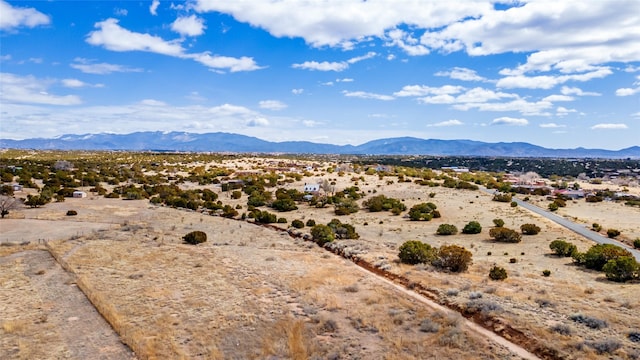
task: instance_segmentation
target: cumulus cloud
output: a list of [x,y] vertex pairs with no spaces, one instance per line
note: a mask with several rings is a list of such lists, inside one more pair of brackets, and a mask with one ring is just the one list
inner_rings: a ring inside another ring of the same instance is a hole
[[[109,50],[121,52],[132,51],[140,51],[149,52],[186,59],[192,59],[216,71],[228,70],[232,72],[247,71],[251,71],[261,69],[251,57],[241,57],[239,58],[215,55],[212,55],[208,52],[187,54],[181,43],[182,39],[167,41],[160,37],[148,34],[138,33],[130,31],[120,26],[117,19],[111,18],[95,24],[96,29],[88,34],[86,40],[90,45],[101,46]],[[185,25],[186,24],[191,24],[191,20],[185,20],[179,27],[179,31],[189,34],[198,34],[197,26]],[[197,19],[192,21],[197,23]]]
[[396,46],[404,51],[407,55],[414,56],[428,55],[430,51],[425,45],[419,44],[419,40],[415,38],[408,33],[402,30],[398,29],[394,29],[386,33],[387,41],[387,46]]
[[540,89],[550,89],[560,84],[570,81],[577,81],[584,82],[599,78],[603,78],[613,73],[608,67],[602,67],[593,71],[584,73],[568,75],[543,75],[537,76],[515,75],[502,78],[497,81],[496,86],[500,88],[517,88]]
[[267,126],[269,125],[269,121],[265,118],[261,117],[255,117],[257,118],[250,119],[245,122],[246,126],[253,127],[262,127]]
[[24,27],[33,28],[37,26],[50,24],[51,20],[50,17],[40,12],[34,8],[24,7],[15,7],[3,0],[0,0],[0,30],[10,31],[20,27]]
[[3,103],[14,102],[32,104],[61,105],[77,105],[82,103],[81,99],[75,95],[53,95],[48,92],[48,88],[56,81],[48,79],[39,79],[30,75],[26,76],[22,76],[9,73],[0,73],[0,86]]
[[205,29],[204,20],[194,15],[183,17],[178,17],[171,25],[171,29],[181,35],[186,36],[198,36],[203,34]]
[[342,92],[346,97],[353,97],[365,99],[372,99],[386,101],[394,100],[395,98],[392,96],[386,95],[367,92],[361,91],[355,91],[351,92],[346,90]]
[[623,88],[617,89],[615,93],[617,97],[618,96],[630,96],[640,92],[640,87],[636,87],[638,88]]
[[281,110],[287,108],[286,104],[280,101],[276,100],[264,100],[259,102],[259,107],[263,109],[273,110],[274,111]]
[[301,95],[304,91],[304,89],[300,88],[295,88],[297,89],[292,89],[292,94],[297,95]]
[[596,92],[586,92],[579,88],[575,87],[573,87],[563,86],[561,89],[561,93],[564,95],[588,96],[601,96],[601,94]]
[[464,123],[458,120],[453,119],[451,120],[443,121],[438,123],[430,124],[426,125],[429,127],[440,127],[459,126],[464,124]]
[[160,4],[160,1],[158,0],[153,0],[149,8],[150,13],[155,16],[157,15],[157,10]]
[[550,95],[542,99],[542,101],[555,102],[564,102],[573,101],[574,99],[574,97],[566,95]]
[[64,79],[60,82],[62,82],[63,86],[70,88],[94,87],[104,87],[104,85],[102,84],[89,84],[77,79]]
[[544,124],[540,124],[539,127],[544,128],[563,128],[567,126],[565,125],[561,125],[554,123],[542,123]]
[[462,92],[465,88],[461,86],[446,85],[439,87],[432,87],[424,85],[408,85],[403,87],[400,91],[394,93],[394,96],[403,97],[415,96],[436,95],[445,95],[456,94]]
[[491,123],[491,125],[500,125],[519,126],[525,126],[529,123],[527,119],[521,118],[501,117],[494,119]]
[[350,65],[376,56],[376,52],[370,52],[362,56],[351,58],[345,61],[337,62],[332,62],[324,61],[320,62],[314,61],[306,61],[302,63],[293,64],[291,67],[295,69],[311,70],[322,71],[331,71],[340,72],[346,70]]
[[603,129],[606,130],[612,129],[614,130],[623,129],[627,129],[628,127],[626,124],[622,123],[602,123],[594,125],[590,128],[593,130]]
[[81,71],[85,73],[94,74],[102,74],[100,75],[108,74],[116,72],[142,72],[144,69],[137,68],[133,68],[122,65],[105,63],[96,63],[92,60],[78,57],[74,59],[74,63],[70,64],[70,67]]
[[352,82],[355,80],[351,78],[343,78],[341,79],[336,79],[336,82]]
[[483,77],[478,75],[476,71],[471,69],[458,67],[455,67],[449,71],[444,71],[438,72],[433,75],[437,76],[448,77],[452,79],[460,80],[465,81],[479,81],[484,82],[488,80]]

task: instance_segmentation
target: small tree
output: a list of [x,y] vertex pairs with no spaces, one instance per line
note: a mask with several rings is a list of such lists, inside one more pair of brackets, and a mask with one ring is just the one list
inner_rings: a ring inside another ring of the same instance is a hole
[[454,272],[463,272],[467,270],[472,261],[472,253],[463,247],[456,245],[443,245],[438,250],[436,259],[432,262],[434,266]]
[[610,244],[598,244],[591,247],[584,255],[584,264],[587,268],[596,270],[600,271],[608,261],[622,257],[631,257],[632,255],[630,252],[618,246]]
[[296,219],[291,222],[292,227],[299,229],[304,228],[305,225],[304,222],[298,219]]
[[465,225],[462,231],[462,233],[467,234],[477,234],[481,232],[482,231],[482,227],[479,222],[475,221],[470,221],[469,223]]
[[500,227],[495,227],[490,230],[489,235],[496,241],[500,242],[517,243],[521,241],[521,235],[516,231],[508,228]]
[[565,257],[570,257],[573,253],[577,251],[577,247],[575,245],[560,239],[552,241],[549,245],[550,249],[557,255]]
[[621,234],[621,232],[619,230],[615,229],[607,229],[607,236],[610,238],[615,238]]
[[623,256],[615,259],[610,260],[604,265],[602,269],[605,273],[608,280],[619,282],[624,282],[636,278],[640,277],[640,266],[635,259],[631,256]]
[[493,266],[490,270],[489,275],[489,277],[493,280],[499,281],[504,280],[508,277],[506,269],[497,266]]
[[504,220],[503,220],[499,218],[495,218],[497,219],[493,219],[493,224],[494,222],[495,227],[503,227],[505,223]]
[[402,263],[410,264],[427,263],[431,263],[435,258],[437,249],[433,248],[428,244],[415,240],[411,240],[404,243],[400,246],[398,257]]
[[207,241],[207,234],[201,231],[192,231],[184,236],[183,238],[184,242],[185,242],[189,244],[196,245]]
[[529,224],[524,224],[520,227],[522,234],[527,235],[534,235],[538,234],[541,230],[542,229],[538,226],[534,224],[528,223]]
[[326,243],[334,241],[334,232],[330,227],[326,225],[319,224],[312,227],[311,232],[312,237],[315,242],[320,246],[324,246]]
[[458,230],[457,227],[451,224],[440,224],[436,232],[437,235],[453,235],[457,234]]
[[13,197],[1,195],[3,196],[0,196],[0,218],[3,218],[11,212],[9,211],[18,208],[19,203],[20,202]]
[[434,216],[437,208],[437,206],[429,201],[428,203],[422,203],[414,205],[409,211],[409,218],[413,221],[428,221],[435,217],[440,217],[438,212],[438,216]]

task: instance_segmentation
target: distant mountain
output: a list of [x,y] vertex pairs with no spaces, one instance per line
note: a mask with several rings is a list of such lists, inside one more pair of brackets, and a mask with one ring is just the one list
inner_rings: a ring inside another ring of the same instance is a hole
[[293,153],[337,154],[399,155],[471,156],[510,157],[600,158],[640,158],[640,145],[616,151],[609,150],[577,148],[573,149],[550,149],[522,142],[504,143],[490,143],[468,140],[450,140],[422,139],[410,137],[393,138],[374,140],[357,146],[324,144],[301,141],[271,142],[248,136],[221,132],[200,134],[181,132],[138,132],[129,134],[104,134],[64,135],[57,138],[39,138],[19,140],[0,139],[0,148],[55,150],[104,150],[226,152]]

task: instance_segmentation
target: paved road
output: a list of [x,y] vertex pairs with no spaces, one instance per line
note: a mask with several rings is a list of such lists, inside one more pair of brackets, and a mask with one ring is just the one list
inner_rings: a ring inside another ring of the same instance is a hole
[[[570,230],[588,239],[600,244],[611,244],[622,247],[631,252],[638,262],[640,260],[640,251],[629,247],[619,242],[603,236],[598,233],[587,228],[585,226],[566,219],[551,212],[516,198],[512,199],[521,206],[535,213],[545,217]],[[492,190],[481,188],[485,193],[493,194],[495,190]]]

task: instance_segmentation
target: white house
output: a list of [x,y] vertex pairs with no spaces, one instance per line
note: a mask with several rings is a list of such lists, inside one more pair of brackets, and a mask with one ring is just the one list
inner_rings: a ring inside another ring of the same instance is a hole
[[87,193],[82,191],[74,191],[73,194],[73,198],[85,198],[87,197]]
[[309,193],[314,193],[319,192],[320,188],[320,184],[305,184],[304,187],[304,192]]
[[12,190],[15,192],[21,191],[23,190],[23,186],[19,184],[12,184],[11,187],[12,185]]

